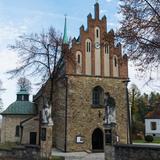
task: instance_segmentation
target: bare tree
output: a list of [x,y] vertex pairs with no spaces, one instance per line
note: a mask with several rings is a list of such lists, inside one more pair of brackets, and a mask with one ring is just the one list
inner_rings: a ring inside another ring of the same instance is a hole
[[12,75],[12,77],[16,77],[18,75],[23,75],[27,73],[28,75],[33,76],[39,76],[43,79],[43,83],[49,80],[51,84],[50,95],[49,99],[51,104],[52,102],[53,88],[53,84],[55,80],[58,76],[60,71],[64,66],[65,62],[65,58],[67,58],[70,56],[69,51],[70,50],[65,48],[67,47],[63,47],[62,39],[61,35],[57,33],[53,27],[50,27],[48,31],[46,34],[43,30],[41,34],[34,33],[36,34],[32,34],[20,36],[18,40],[16,40],[15,44],[10,46],[12,50],[16,51],[19,57],[19,64],[20,64],[17,68],[10,71],[8,73]]
[[126,51],[130,58],[135,64],[141,72],[146,73],[144,72],[152,70],[157,69],[159,68],[160,60],[160,0],[119,0],[122,2],[120,6],[120,12],[122,15],[121,27],[117,35],[121,37],[123,41],[125,47],[125,51]]
[[26,91],[30,92],[32,88],[31,85],[31,81],[28,79],[24,77],[20,77],[17,82],[18,88],[18,90],[22,89],[26,89]]

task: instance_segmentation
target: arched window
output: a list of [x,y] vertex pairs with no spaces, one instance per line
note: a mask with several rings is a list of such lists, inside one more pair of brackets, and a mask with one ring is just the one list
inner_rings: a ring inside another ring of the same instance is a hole
[[96,29],[96,37],[99,38],[99,31],[100,30]]
[[105,48],[105,53],[108,54],[109,54],[109,45],[106,45]]
[[91,52],[91,42],[88,38],[86,41],[86,52],[89,53]]
[[104,105],[104,92],[102,87],[98,86],[97,85],[94,89],[93,87],[92,98],[92,104],[95,105]]
[[118,61],[118,58],[115,54],[113,57],[113,75],[114,77],[118,77],[119,75]]
[[99,27],[95,27],[95,39],[97,43],[97,39],[99,42],[100,38],[100,28]]
[[118,58],[114,57],[114,66],[117,67],[117,59]]
[[78,53],[78,63],[80,64],[81,63],[80,59],[80,55]]
[[16,129],[15,136],[18,137],[20,136],[20,126],[18,125],[17,124]]
[[76,73],[81,74],[82,72],[82,53],[79,51],[77,51],[76,54],[76,64],[77,62],[76,69]]
[[92,49],[91,44],[92,46],[91,41],[90,39],[86,39],[85,42],[85,65],[86,63],[85,68],[85,72],[87,75],[91,75],[92,70],[91,65],[92,65],[91,62],[91,47]]

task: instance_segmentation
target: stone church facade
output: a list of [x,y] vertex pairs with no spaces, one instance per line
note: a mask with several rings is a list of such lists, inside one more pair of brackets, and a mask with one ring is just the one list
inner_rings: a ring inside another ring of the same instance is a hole
[[[33,100],[36,107],[32,107],[29,109],[35,109],[33,113],[28,113],[23,116],[24,112],[20,114],[16,112],[14,116],[10,114],[10,112],[3,113],[4,120],[11,118],[15,119],[19,116],[24,117],[17,120],[12,130],[16,130],[16,126],[20,127],[19,141],[24,144],[30,143],[28,142],[34,139],[34,144],[40,145],[42,149],[46,149],[52,146],[66,152],[69,151],[85,151],[89,150],[94,151],[102,151],[104,148],[104,143],[105,135],[103,127],[104,122],[105,110],[104,97],[105,93],[109,93],[115,100],[116,120],[116,135],[119,137],[120,143],[127,143],[128,139],[128,122],[127,113],[126,90],[126,83],[123,83],[128,80],[128,61],[127,56],[122,54],[121,44],[116,44],[114,40],[114,30],[107,32],[107,21],[105,15],[100,19],[99,12],[99,5],[97,2],[94,7],[94,18],[90,13],[87,17],[87,29],[82,25],[80,28],[80,34],[78,38],[73,38],[71,49],[67,43],[66,28],[64,35],[64,43],[63,47],[71,53],[74,64],[66,58],[60,74],[63,75],[54,84],[52,113],[53,125],[49,126],[42,123],[42,116],[44,112],[44,108],[45,98],[48,98],[50,94],[50,81],[48,80],[45,85],[42,86],[38,93],[34,96]],[[15,136],[13,136],[11,140],[15,141]],[[6,123],[11,123],[10,121],[6,121]],[[34,135],[30,134],[34,131]],[[31,138],[29,140],[29,134]]]
[[[52,128],[52,140],[53,146],[63,151],[103,150],[104,144],[104,132],[103,127],[105,110],[104,101],[104,93],[108,91],[115,100],[116,104],[116,133],[121,143],[127,143],[128,131],[127,106],[126,97],[126,83],[124,83],[128,78],[128,61],[127,56],[122,54],[121,44],[116,44],[114,40],[114,34],[113,30],[107,32],[107,21],[104,15],[101,19],[99,16],[99,5],[97,2],[94,7],[94,18],[90,13],[87,17],[87,29],[82,25],[80,28],[80,33],[79,37],[72,40],[72,46],[70,49],[67,44],[63,45],[69,49],[75,62],[74,64],[66,59],[63,71],[64,76],[58,80],[54,86],[55,91],[53,94],[53,99],[52,116],[54,124]],[[38,107],[40,113],[42,112],[44,103],[44,98],[49,95],[50,84],[49,80],[39,91],[34,98],[34,100]],[[104,35],[109,38],[109,40],[104,39]],[[43,129],[46,127],[41,124],[41,128]],[[45,138],[40,142],[44,144]]]

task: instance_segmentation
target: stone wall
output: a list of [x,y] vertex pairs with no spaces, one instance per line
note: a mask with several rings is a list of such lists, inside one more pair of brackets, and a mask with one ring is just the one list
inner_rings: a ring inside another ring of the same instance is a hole
[[9,150],[10,149],[0,149],[0,159],[3,160],[39,160],[40,158],[40,151],[38,146],[21,146],[19,147],[15,147]]
[[30,142],[30,132],[36,132],[37,136],[36,134],[36,143],[38,146],[39,142],[39,118],[40,117],[36,116],[31,119],[22,124],[23,128],[23,131],[22,144],[29,144]]
[[65,135],[66,137],[65,129],[66,125],[65,120],[66,102],[66,80],[64,79],[60,79],[56,84],[56,92],[54,96],[54,101],[53,112],[54,112],[53,116],[54,124],[53,129],[53,133],[55,140],[55,147],[63,151],[65,151]]
[[[160,160],[160,146],[152,145],[116,145],[115,148],[115,160]],[[107,156],[106,154],[106,158],[107,160]]]
[[20,122],[30,117],[31,116],[27,116],[23,115],[24,116],[18,115],[3,115],[2,126],[1,141],[1,143],[10,142],[19,142],[20,138],[21,137],[17,137],[15,136],[16,126],[21,124],[20,123]]
[[[68,111],[67,120],[68,124],[67,133],[67,150],[70,151],[75,151],[92,150],[92,135],[93,131],[97,128],[100,128],[103,132],[104,106],[98,106],[96,107],[92,105],[92,92],[93,88],[97,86],[101,86],[104,90],[104,92],[110,92],[110,95],[115,98],[116,104],[116,114],[117,128],[116,126],[117,133],[120,139],[120,143],[127,143],[127,114],[126,99],[125,86],[123,82],[123,79],[109,78],[94,77],[88,76],[68,76],[68,108],[67,113]],[[78,135],[82,136],[85,143],[79,144],[76,143],[76,136],[79,136]]]
[[[66,86],[66,80],[62,78],[63,79],[59,79],[53,87],[53,101],[52,112],[53,124],[54,122],[52,136],[53,147],[55,147],[63,151],[65,150],[65,116],[66,98],[66,89],[65,84]],[[39,112],[40,111],[42,111],[44,100],[44,98],[49,98],[50,94],[50,81],[48,80],[47,82],[40,90],[34,98],[35,103],[37,104]],[[43,149],[48,142],[46,142],[42,141],[43,147]]]

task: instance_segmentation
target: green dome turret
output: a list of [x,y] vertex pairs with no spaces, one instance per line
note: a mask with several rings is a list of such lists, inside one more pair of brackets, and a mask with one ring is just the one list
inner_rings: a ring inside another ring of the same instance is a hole
[[17,97],[16,101],[9,105],[7,109],[0,114],[2,115],[33,115],[37,114],[37,112],[35,104],[29,101],[29,94],[26,89],[22,88],[21,88],[19,92],[17,92]]
[[25,88],[21,88],[19,92],[17,94],[17,101],[29,101],[29,94]]

